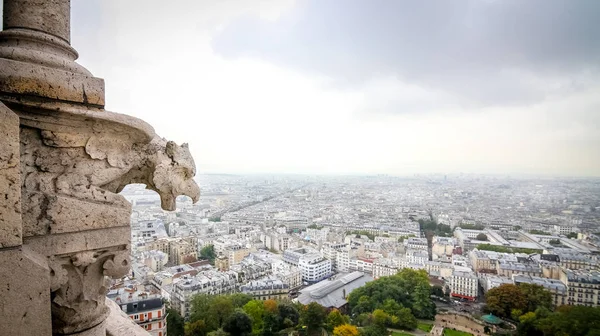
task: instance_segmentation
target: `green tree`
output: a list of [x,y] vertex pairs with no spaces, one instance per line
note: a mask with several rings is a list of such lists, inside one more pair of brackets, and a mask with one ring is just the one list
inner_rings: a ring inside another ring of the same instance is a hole
[[184,320],[178,311],[169,307],[168,306],[166,310],[167,314],[167,334],[174,336],[184,336]]
[[412,314],[417,318],[432,319],[436,315],[435,305],[431,299],[431,289],[426,271],[422,270],[416,271],[408,268],[402,270],[397,274],[392,276],[380,278],[352,291],[348,297],[348,304],[352,314],[359,315],[363,313],[369,313],[376,309],[381,307],[387,299],[392,299],[404,307],[410,309]]
[[226,332],[221,329],[213,331],[212,331],[207,334],[207,336],[232,336],[228,333]]
[[432,295],[434,295],[440,297],[444,297],[445,295],[444,291],[442,286],[438,285],[434,285],[433,287],[432,285],[431,291]]
[[250,317],[252,321],[252,328],[254,332],[257,332],[263,328],[263,320],[265,315],[265,311],[263,301],[257,300],[253,300],[246,303],[243,307],[243,309]]
[[278,305],[279,316],[280,316],[282,322],[288,318],[291,322],[292,320],[293,325],[297,325],[299,322],[300,318],[300,314],[298,309],[294,305],[289,302],[280,302]]
[[526,306],[524,312],[531,312],[536,310],[542,308],[549,310],[553,308],[552,294],[543,287],[539,285],[523,283],[519,285],[519,289],[526,300]]
[[[263,318],[263,326],[262,330],[260,334],[262,336],[271,336],[275,335],[278,331],[282,329],[282,325],[282,320],[278,314],[266,312]],[[288,321],[291,327],[297,325],[292,322],[289,318],[283,319],[283,321]]]
[[197,320],[199,321],[192,322],[185,324],[185,336],[206,336],[210,330],[209,329],[204,320]]
[[234,307],[230,296],[226,295],[219,295],[215,296],[213,295],[199,294],[192,297],[191,305],[190,322],[194,322],[200,320],[204,320],[207,325],[209,330],[215,330],[221,327],[226,319],[233,313]]
[[230,299],[234,308],[241,308],[249,302],[253,300],[252,296],[251,296],[247,294],[239,293],[229,294],[228,296]]
[[378,336],[387,335],[388,333],[387,329],[385,326],[377,325],[370,325],[370,326],[363,328],[360,332],[360,336]]
[[373,311],[371,318],[371,324],[378,326],[384,326],[388,325],[388,322],[391,316],[381,309],[377,309]]
[[308,333],[312,335],[320,333],[321,328],[325,321],[327,314],[326,309],[314,301],[303,307],[303,309],[300,314],[302,323],[307,327]]
[[252,322],[250,317],[242,310],[238,309],[229,316],[225,321],[223,325],[223,330],[233,335],[237,335],[242,336],[248,335],[252,333]]
[[488,239],[487,235],[483,233],[479,233],[476,237],[477,240],[483,241],[487,241]]
[[567,238],[572,239],[576,239],[578,236],[579,235],[575,232],[572,232],[568,234],[567,237]]
[[511,317],[511,312],[514,310],[520,310],[525,313],[527,307],[527,303],[525,297],[517,285],[511,284],[503,284],[488,291],[485,296],[486,306],[486,310],[500,317]]
[[329,331],[333,331],[335,327],[345,324],[349,324],[349,317],[340,313],[337,309],[333,309],[327,316],[326,324]]
[[213,245],[208,245],[204,247],[203,247],[200,252],[200,256],[205,259],[209,260],[209,261],[213,266],[216,255]]

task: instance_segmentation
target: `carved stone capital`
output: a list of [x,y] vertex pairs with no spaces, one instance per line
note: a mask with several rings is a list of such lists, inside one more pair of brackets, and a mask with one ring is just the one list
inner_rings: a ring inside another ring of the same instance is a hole
[[117,278],[127,275],[130,265],[128,245],[114,248],[92,251],[84,251],[68,255],[50,257],[48,261],[51,277],[53,328],[53,334],[72,334],[95,327],[104,321],[109,312],[105,304],[105,297],[108,285],[106,276]]

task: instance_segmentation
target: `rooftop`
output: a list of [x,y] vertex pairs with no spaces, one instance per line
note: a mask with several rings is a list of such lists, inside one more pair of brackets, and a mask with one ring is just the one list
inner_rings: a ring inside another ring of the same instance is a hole
[[347,303],[346,298],[353,290],[360,287],[373,280],[371,276],[357,271],[343,275],[338,275],[335,279],[333,278],[319,282],[300,291],[300,296],[296,299],[303,304],[308,304],[312,302],[316,302],[323,306],[328,308],[330,307],[339,308],[343,306]]

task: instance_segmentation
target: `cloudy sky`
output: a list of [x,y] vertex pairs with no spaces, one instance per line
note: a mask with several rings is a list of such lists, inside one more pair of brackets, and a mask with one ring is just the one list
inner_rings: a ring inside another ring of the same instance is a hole
[[79,62],[106,81],[106,109],[139,117],[152,124],[162,137],[190,144],[199,172],[252,173],[384,173],[401,175],[419,173],[468,173],[570,175],[600,176],[600,0],[458,0],[454,1],[350,0],[193,0],[189,1],[115,0],[72,0],[72,44],[80,53]]

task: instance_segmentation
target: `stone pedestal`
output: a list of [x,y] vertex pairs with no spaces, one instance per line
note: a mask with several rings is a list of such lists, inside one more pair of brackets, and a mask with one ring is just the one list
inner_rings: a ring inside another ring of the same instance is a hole
[[3,318],[2,333],[13,335],[63,335],[104,336],[110,311],[105,301],[108,277],[118,278],[127,274],[130,267],[130,204],[118,193],[129,183],[143,183],[160,194],[163,209],[174,210],[177,195],[186,195],[197,201],[200,191],[193,180],[195,165],[186,145],[180,146],[157,136],[151,126],[138,119],[104,110],[104,82],[76,63],[77,53],[70,45],[70,2],[66,0],[4,0],[4,30],[0,32],[0,169],[0,307]]

